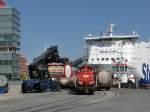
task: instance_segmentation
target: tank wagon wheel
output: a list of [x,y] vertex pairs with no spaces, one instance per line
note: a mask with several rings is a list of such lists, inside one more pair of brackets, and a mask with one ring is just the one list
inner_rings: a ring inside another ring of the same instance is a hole
[[107,88],[106,86],[106,91],[109,91],[110,90],[110,86],[108,86]]
[[101,91],[100,87],[97,87],[96,89],[97,91]]
[[35,91],[38,92],[38,93],[43,92],[43,91],[40,85],[38,84],[37,83],[34,87]]

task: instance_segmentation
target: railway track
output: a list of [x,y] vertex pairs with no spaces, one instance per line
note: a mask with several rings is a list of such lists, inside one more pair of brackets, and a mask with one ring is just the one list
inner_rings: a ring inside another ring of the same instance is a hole
[[[118,97],[118,94],[116,93],[105,91],[98,91],[97,93],[96,91],[94,95],[78,95],[63,93],[64,95],[68,95],[68,97],[65,97],[61,99],[57,99],[52,101],[50,99],[50,101],[39,104],[31,105],[33,106],[28,106],[21,108],[11,111],[12,112],[39,112],[46,111],[50,112],[48,111],[57,112],[63,112],[63,111],[75,109],[82,106],[82,107],[87,106],[93,105],[99,103],[106,101],[110,101],[110,100],[115,98]],[[57,97],[59,95],[63,94],[62,93],[55,96],[55,95],[53,96]]]
[[95,99],[87,98],[86,102],[81,102],[81,101],[77,103],[74,103],[73,106],[68,106],[58,109],[58,108],[52,112],[65,112],[67,110],[73,110],[79,107],[83,107],[93,105],[104,102],[108,101],[112,101],[111,100],[118,97],[120,95],[118,93],[108,92],[103,92],[103,95],[102,96],[94,97],[96,98],[92,97]]

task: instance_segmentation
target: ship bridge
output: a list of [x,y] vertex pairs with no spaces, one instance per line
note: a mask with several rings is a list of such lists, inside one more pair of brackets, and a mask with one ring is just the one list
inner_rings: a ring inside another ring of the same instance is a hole
[[111,24],[113,23],[109,24],[106,31],[107,31],[106,35],[102,35],[102,34],[99,36],[92,36],[90,33],[89,36],[85,38],[85,42],[86,40],[87,44],[93,42],[100,42],[103,41],[101,42],[106,41],[122,41],[120,40],[125,41],[137,41],[139,36],[138,37],[138,33],[137,35],[135,31],[134,32],[133,30],[131,35],[114,35],[113,33],[113,29],[115,25],[116,24]]
[[115,35],[111,36],[101,36],[97,37],[99,36],[95,37],[91,37],[91,36],[85,38],[85,42],[86,40],[87,44],[90,44],[94,42],[105,42],[110,41],[108,42],[113,41],[129,41],[136,42],[138,39],[138,35],[126,35],[128,36],[120,35]]

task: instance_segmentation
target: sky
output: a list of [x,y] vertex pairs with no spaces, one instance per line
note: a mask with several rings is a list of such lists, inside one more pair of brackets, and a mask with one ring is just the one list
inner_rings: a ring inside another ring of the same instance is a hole
[[21,14],[21,53],[28,57],[29,62],[32,62],[32,59],[38,56],[43,52],[45,47],[57,45],[59,50],[60,56],[63,57],[69,57],[72,61],[84,55],[84,50],[85,46],[84,39],[88,34],[99,35],[101,31],[106,32],[106,26],[110,23],[116,24],[114,30],[114,34],[131,34],[134,29],[139,35],[141,40],[146,41],[150,39],[150,0],[6,0],[8,6],[15,7]]

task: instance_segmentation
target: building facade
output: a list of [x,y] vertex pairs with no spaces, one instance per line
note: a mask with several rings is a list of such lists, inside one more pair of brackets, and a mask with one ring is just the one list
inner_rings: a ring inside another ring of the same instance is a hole
[[[0,5],[0,75],[4,75],[7,76],[8,79],[13,80],[19,79],[20,75],[20,60],[19,56],[20,46],[20,13],[15,9],[16,8],[6,7],[4,3],[4,5]],[[0,1],[1,2],[3,1],[0,0]],[[0,3],[1,4],[3,3]]]
[[24,55],[20,55],[20,77],[23,79],[30,77],[29,76],[28,63],[27,59]]

